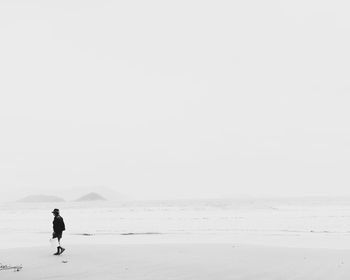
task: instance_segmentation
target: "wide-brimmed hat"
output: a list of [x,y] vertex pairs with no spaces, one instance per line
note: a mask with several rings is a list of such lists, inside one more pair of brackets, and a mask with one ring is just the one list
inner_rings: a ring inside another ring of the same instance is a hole
[[57,208],[53,210],[52,213],[59,213],[59,208],[58,210]]

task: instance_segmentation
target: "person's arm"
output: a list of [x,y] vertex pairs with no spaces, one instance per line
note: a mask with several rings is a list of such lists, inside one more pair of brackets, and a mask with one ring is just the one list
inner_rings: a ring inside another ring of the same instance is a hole
[[55,216],[53,223],[53,232],[56,232],[57,231],[58,223],[57,219]]
[[57,220],[58,219],[54,218],[53,225],[53,230],[52,237],[53,239],[57,237],[56,233],[57,229]]

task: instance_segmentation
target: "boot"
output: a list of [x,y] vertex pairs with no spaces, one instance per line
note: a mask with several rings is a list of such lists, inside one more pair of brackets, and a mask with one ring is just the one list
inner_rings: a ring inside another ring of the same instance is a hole
[[60,245],[58,248],[57,246],[57,252],[53,254],[55,255],[59,255],[60,253],[60,247],[61,249]]
[[61,250],[59,254],[62,254],[65,250],[66,249],[60,246],[60,250]]

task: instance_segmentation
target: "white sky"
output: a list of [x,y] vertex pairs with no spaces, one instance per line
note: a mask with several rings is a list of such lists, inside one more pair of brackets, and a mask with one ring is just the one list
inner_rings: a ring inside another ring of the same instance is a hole
[[316,0],[272,1],[251,0],[243,1],[85,1],[2,1],[0,7],[0,199],[22,191],[78,186],[108,185],[123,193],[142,198],[215,197],[238,194],[271,195],[307,195],[350,194],[350,109],[350,31],[349,2]]

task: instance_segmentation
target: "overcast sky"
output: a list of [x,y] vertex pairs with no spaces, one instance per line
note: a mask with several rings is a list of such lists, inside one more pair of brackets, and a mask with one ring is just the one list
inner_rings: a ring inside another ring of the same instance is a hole
[[5,198],[22,191],[53,192],[54,188],[67,188],[77,186],[109,186],[125,194],[140,198],[219,197],[238,194],[271,195],[309,195],[350,194],[350,51],[350,22],[348,1],[297,0],[291,1],[263,1],[259,0],[237,1],[102,1],[29,1],[1,0],[0,5],[0,198]]

